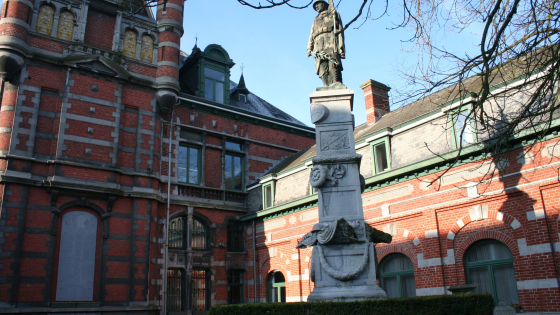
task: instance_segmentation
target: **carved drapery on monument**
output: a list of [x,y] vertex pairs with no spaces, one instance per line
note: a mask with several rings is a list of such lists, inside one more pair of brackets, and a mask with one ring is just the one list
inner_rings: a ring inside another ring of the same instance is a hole
[[352,115],[353,91],[334,86],[311,94],[311,121],[316,125],[317,155],[312,160],[314,165],[310,175],[310,184],[318,189],[319,209],[319,223],[314,225],[312,231],[306,234],[298,245],[298,249],[313,246],[311,265],[311,280],[315,282],[315,288],[309,296],[307,301],[336,301],[386,298],[386,293],[376,284],[376,259],[373,241],[391,242],[391,236],[379,238],[379,233],[364,222],[361,194],[363,190],[363,179],[358,171],[362,155],[356,154],[353,133],[354,128]]

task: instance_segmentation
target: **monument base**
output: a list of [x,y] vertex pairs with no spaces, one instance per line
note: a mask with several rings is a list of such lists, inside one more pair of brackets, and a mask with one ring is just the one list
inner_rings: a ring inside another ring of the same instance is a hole
[[312,279],[315,283],[315,288],[308,297],[308,301],[354,301],[370,299],[383,299],[387,298],[386,293],[377,285],[375,269],[375,259],[373,243],[352,243],[354,244],[336,245],[317,245],[313,248],[311,265],[312,271]]
[[350,285],[346,286],[322,287],[315,288],[308,297],[308,302],[344,301],[354,301],[378,299],[386,299],[387,297],[386,293],[378,285],[369,285],[355,286]]

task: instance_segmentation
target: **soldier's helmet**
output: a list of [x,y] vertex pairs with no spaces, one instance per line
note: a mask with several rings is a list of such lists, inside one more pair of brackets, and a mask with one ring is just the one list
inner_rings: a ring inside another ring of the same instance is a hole
[[328,5],[327,1],[323,0],[315,0],[313,4],[313,8],[317,11],[317,5],[320,3],[325,3],[325,5],[327,5],[328,7]]

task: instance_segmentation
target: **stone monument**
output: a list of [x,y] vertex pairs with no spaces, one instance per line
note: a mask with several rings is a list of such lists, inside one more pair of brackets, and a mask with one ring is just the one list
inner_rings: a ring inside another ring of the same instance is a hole
[[314,9],[319,13],[314,22],[308,47],[308,57],[314,52],[316,59],[316,69],[325,86],[310,95],[311,105],[310,109],[312,122],[316,125],[317,156],[312,159],[313,165],[310,176],[310,184],[318,189],[319,223],[314,225],[312,231],[305,235],[297,247],[302,248],[313,246],[311,265],[311,279],[315,284],[315,288],[308,297],[308,301],[348,301],[387,298],[386,293],[377,285],[376,266],[377,262],[374,243],[390,243],[392,239],[390,235],[371,228],[364,220],[361,195],[365,187],[365,180],[359,173],[361,156],[356,153],[353,133],[354,129],[354,121],[352,113],[354,92],[346,88],[342,83],[340,58],[344,58],[344,39],[341,32],[342,24],[331,0],[329,5],[323,0],[315,0]]

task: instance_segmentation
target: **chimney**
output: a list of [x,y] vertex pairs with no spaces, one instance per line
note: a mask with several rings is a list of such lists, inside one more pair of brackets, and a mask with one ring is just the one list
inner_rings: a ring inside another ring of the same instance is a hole
[[388,93],[391,88],[379,82],[370,79],[363,83],[360,87],[364,90],[365,103],[367,119],[367,125],[372,124],[378,121],[382,116],[390,111],[389,102],[389,98]]

